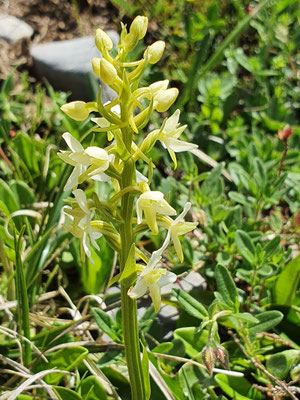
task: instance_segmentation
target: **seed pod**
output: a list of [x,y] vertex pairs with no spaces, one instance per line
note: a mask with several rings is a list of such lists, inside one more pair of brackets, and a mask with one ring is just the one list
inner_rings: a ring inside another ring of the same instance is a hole
[[206,346],[202,351],[202,358],[207,370],[212,377],[213,374],[213,370],[215,363],[215,352],[213,348],[208,346]]
[[215,350],[215,354],[216,358],[221,364],[224,368],[228,370],[229,368],[229,360],[228,351],[222,346],[218,346]]

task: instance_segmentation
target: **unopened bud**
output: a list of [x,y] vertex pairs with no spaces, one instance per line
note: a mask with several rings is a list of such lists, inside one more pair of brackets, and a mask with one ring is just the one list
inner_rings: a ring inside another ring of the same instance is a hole
[[109,36],[101,29],[97,29],[96,31],[95,38],[95,42],[96,46],[101,53],[103,53],[104,50],[108,51],[112,49],[113,47],[113,43]]
[[212,377],[213,374],[213,370],[215,363],[215,353],[213,348],[211,347],[206,346],[202,351],[202,359],[207,369],[207,370]]
[[92,65],[93,71],[97,77],[100,77],[100,61],[101,59],[96,57],[92,59]]
[[217,361],[219,361],[224,368],[228,370],[229,368],[229,358],[227,350],[222,346],[218,346],[215,350],[215,354]]
[[152,83],[149,87],[152,91],[153,94],[157,93],[157,92],[162,90],[166,90],[169,84],[169,80],[162,80],[164,81],[159,81]]
[[159,112],[164,112],[168,110],[170,106],[174,103],[179,93],[179,92],[177,88],[172,88],[162,91],[160,91],[155,95],[154,100],[154,108]]
[[104,59],[101,59],[100,62],[100,69],[99,67],[100,73],[100,77],[104,84],[111,85],[116,81],[117,76],[117,72],[115,68],[111,63]]
[[293,129],[288,125],[286,125],[283,130],[278,130],[278,136],[280,140],[285,141],[293,134]]
[[157,41],[147,48],[147,49],[144,54],[144,58],[148,53],[148,61],[150,64],[154,64],[158,62],[161,58],[165,48],[165,42],[163,41]]
[[148,26],[148,18],[144,16],[137,16],[133,21],[130,27],[130,33],[131,33],[135,36],[137,36],[138,40],[142,39],[146,34]]
[[74,101],[69,103],[68,103],[61,106],[61,110],[69,117],[77,121],[82,121],[89,117],[89,110],[86,103],[82,101]]

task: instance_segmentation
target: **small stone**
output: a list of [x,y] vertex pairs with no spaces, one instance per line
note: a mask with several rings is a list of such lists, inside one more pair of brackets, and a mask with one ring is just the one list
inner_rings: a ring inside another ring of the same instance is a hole
[[[94,36],[87,36],[69,40],[65,40],[33,46],[31,50],[31,54],[36,72],[40,78],[46,78],[49,83],[57,90],[68,91],[72,93],[70,100],[79,100],[88,101],[95,100],[97,93],[99,82],[93,73],[92,64],[92,57],[102,57],[95,45]],[[102,99],[104,103],[116,97],[116,93],[107,86],[102,83]],[[106,32],[110,36],[115,46],[118,42],[119,35],[114,31],[110,30]]]
[[6,41],[11,44],[15,43],[22,39],[29,38],[33,33],[33,28],[25,22],[13,16],[4,14],[0,14],[0,38]]

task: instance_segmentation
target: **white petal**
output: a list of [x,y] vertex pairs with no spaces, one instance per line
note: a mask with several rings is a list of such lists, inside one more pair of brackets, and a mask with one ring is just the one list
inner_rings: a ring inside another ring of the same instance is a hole
[[142,220],[142,209],[140,205],[141,202],[140,197],[137,201],[136,206],[137,220],[137,224],[141,224]]
[[100,118],[91,118],[91,121],[95,123],[100,127],[103,128],[108,127],[110,126],[110,122],[106,119],[102,117]]
[[183,220],[186,215],[190,209],[191,207],[191,203],[189,202],[188,201],[185,205],[183,210],[177,217],[173,222],[171,225],[173,226],[175,225],[182,220]]
[[57,153],[58,157],[66,163],[71,165],[75,167],[78,163],[73,160],[70,158],[70,154],[73,154],[69,151],[59,151],[61,152]]
[[108,156],[107,152],[103,149],[95,146],[89,146],[85,151],[85,153],[89,156],[99,160],[108,161]]
[[88,256],[92,264],[94,264],[94,262],[91,257],[91,253],[89,241],[88,236],[86,232],[84,232],[82,240],[83,247],[86,255]]
[[164,136],[163,141],[167,148],[169,148],[175,152],[180,152],[194,150],[192,149],[198,148],[198,145],[172,138],[165,137]]
[[158,191],[148,191],[142,194],[141,195],[139,199],[142,199],[156,201],[162,201],[164,196],[162,192]]
[[79,165],[73,169],[73,170],[64,187],[64,191],[67,191],[72,189],[78,185],[78,179],[82,172],[82,167]]
[[148,182],[147,176],[146,178],[143,174],[136,170],[136,180],[138,184],[142,182]]
[[73,191],[73,193],[80,208],[87,214],[91,213],[90,212],[90,210],[88,209],[86,196],[83,190],[79,189],[77,189]]
[[175,131],[179,120],[180,115],[180,111],[181,110],[177,109],[172,116],[168,118],[166,122],[164,127],[163,132],[167,134],[172,132]]
[[104,182],[108,182],[112,179],[109,176],[104,173],[100,173],[102,174],[98,174],[91,176],[91,179],[97,181]]
[[162,275],[158,282],[158,284],[161,288],[162,287],[175,282],[177,279],[177,275],[171,272],[167,271],[166,274]]
[[84,150],[80,142],[72,136],[69,132],[65,132],[62,136],[66,142],[68,146],[71,150],[73,152],[80,152]]
[[138,279],[134,287],[129,289],[127,293],[130,298],[135,299],[142,297],[147,291],[148,287],[144,284],[143,279]]

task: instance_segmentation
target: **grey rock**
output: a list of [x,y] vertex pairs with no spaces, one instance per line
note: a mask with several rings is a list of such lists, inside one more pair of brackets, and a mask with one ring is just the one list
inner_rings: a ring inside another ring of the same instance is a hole
[[204,286],[205,281],[202,276],[198,273],[194,271],[190,271],[185,277],[181,278],[179,283],[176,282],[172,284],[165,286],[161,288],[161,294],[165,295],[170,294],[173,288],[181,289],[186,291],[190,291],[195,288],[200,288]]
[[[68,40],[59,41],[33,46],[30,51],[37,74],[40,78],[46,78],[49,83],[57,90],[68,91],[72,92],[71,100],[81,100],[88,101],[95,100],[99,83],[93,73],[91,61],[93,57],[102,57],[95,45],[93,36],[87,36]],[[102,87],[102,97],[104,103],[116,97],[116,93],[107,86],[101,83]],[[115,46],[118,42],[119,37],[116,31],[110,30],[106,32],[110,37]]]
[[5,14],[0,14],[0,38],[3,39],[9,43],[13,44],[17,42],[22,39],[29,38],[33,33],[33,28],[25,22],[13,16]]

